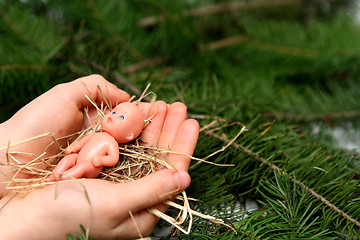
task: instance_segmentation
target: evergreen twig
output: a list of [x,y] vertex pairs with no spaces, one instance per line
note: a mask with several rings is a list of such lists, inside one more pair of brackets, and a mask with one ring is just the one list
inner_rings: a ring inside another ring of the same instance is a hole
[[[220,3],[215,5],[208,5],[195,8],[189,10],[183,11],[182,15],[185,17],[198,17],[208,15],[218,14],[226,12],[246,10],[253,9],[265,8],[280,7],[286,7],[300,5],[307,1],[305,0],[274,0],[272,1],[263,1],[245,2],[237,1],[224,3]],[[164,21],[165,17],[161,15],[159,16],[150,16],[142,18],[138,22],[138,26],[143,27],[149,27],[155,25]],[[342,1],[340,0],[329,0],[331,2]]]
[[118,42],[128,49],[129,51],[136,59],[141,60],[146,60],[146,59],[139,51],[134,48],[126,41],[124,41],[122,37],[105,21],[102,14],[98,9],[95,2],[92,0],[87,0],[86,3],[87,7],[93,12],[93,14],[98,21],[103,23],[103,25],[107,31],[108,31],[115,42]]
[[[327,206],[339,214],[347,220],[351,222],[360,228],[360,222],[355,219],[337,207],[329,201],[324,197],[309,187],[307,186],[302,182],[293,178],[285,171],[279,167],[272,163],[271,163],[258,155],[258,154],[243,146],[237,143],[233,142],[230,144],[237,149],[241,150],[245,152],[257,160],[266,165],[277,172],[282,174],[288,177],[288,178],[296,183],[302,188],[310,192],[310,194],[318,199]],[[210,132],[205,134],[222,141],[229,144],[229,140],[217,134]]]
[[49,66],[33,65],[3,65],[1,66],[0,67],[0,71],[4,71],[8,70],[12,71],[21,70],[19,71],[24,70],[29,71],[27,70],[38,71],[47,71],[56,69]]
[[275,118],[276,118],[280,120],[293,120],[299,122],[305,122],[317,120],[324,120],[326,121],[334,119],[348,118],[359,117],[360,115],[360,111],[349,111],[345,112],[337,112],[325,114],[294,114],[281,112],[275,115],[270,113],[266,113],[263,115],[268,117]]
[[169,59],[166,57],[159,57],[157,58],[149,59],[142,61],[139,62],[132,65],[128,66],[122,68],[121,71],[122,72],[126,74],[133,74],[138,71],[145,68],[150,67],[156,66],[164,63]]
[[[305,0],[279,0],[275,1],[267,1],[245,2],[236,2],[222,3],[214,5],[208,5],[196,8],[190,9],[189,11],[185,11],[181,14],[185,17],[197,17],[207,15],[223,13],[223,12],[236,11],[250,9],[262,8],[273,7],[282,7],[301,4]],[[141,27],[147,27],[155,25],[162,22],[164,20],[164,16],[150,16],[143,18],[138,21],[138,25]]]
[[[239,35],[237,36],[233,36],[218,40],[206,44],[200,45],[200,51],[213,51],[239,44],[249,44],[250,46],[254,46],[262,49],[266,51],[276,52],[275,53],[301,57],[310,57],[308,58],[318,57],[320,53],[317,49],[308,49],[292,47],[282,45],[278,45],[254,39],[244,35]],[[338,50],[337,53],[338,55],[351,56],[359,56],[360,52],[356,51]]]

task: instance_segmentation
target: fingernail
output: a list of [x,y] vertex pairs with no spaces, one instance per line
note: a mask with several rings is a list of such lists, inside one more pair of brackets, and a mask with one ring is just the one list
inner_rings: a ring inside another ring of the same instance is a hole
[[120,93],[120,94],[124,94],[130,96],[129,93],[128,93],[125,91],[121,89],[118,89]]
[[185,189],[190,185],[191,180],[190,176],[187,172],[180,170],[174,172],[174,177],[175,181],[180,183],[180,189],[184,190]]
[[121,89],[119,89],[121,93],[129,94],[127,92]]

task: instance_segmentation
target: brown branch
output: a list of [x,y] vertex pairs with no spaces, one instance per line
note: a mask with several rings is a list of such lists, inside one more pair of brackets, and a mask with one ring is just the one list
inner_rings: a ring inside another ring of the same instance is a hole
[[[258,154],[247,148],[241,145],[234,142],[232,144],[233,148],[234,147],[245,152],[255,159],[266,165],[277,172],[282,174],[286,176],[291,180],[297,184],[302,188],[310,192],[311,195],[315,197],[319,200],[324,204],[329,207],[336,212],[340,214],[340,215],[360,228],[360,222],[355,219],[337,207],[329,201],[326,198],[319,194],[314,190],[307,186],[302,182],[293,178],[287,174],[287,172],[275,165],[276,164],[271,163],[263,158]],[[208,133],[206,134],[210,136],[226,143],[230,142],[229,141],[228,139],[214,133]]]
[[[276,7],[284,7],[300,5],[308,0],[274,0],[270,1],[236,2],[222,3],[214,5],[209,5],[191,9],[182,12],[182,16],[187,17],[197,17],[209,15],[218,14],[226,12],[231,12],[244,10],[265,8]],[[143,18],[138,21],[138,27],[149,27],[155,25],[164,21],[165,17],[164,15],[160,15],[156,16],[149,16]],[[340,2],[344,0],[328,0],[328,2]]]
[[239,36],[234,36],[225,38],[220,40],[214,41],[200,46],[200,51],[212,51],[224,48],[238,44],[245,43],[249,43],[250,41],[249,37],[248,36],[244,36],[238,35]]
[[[270,7],[282,7],[301,4],[305,0],[274,0],[272,1],[264,1],[258,2],[260,1],[250,2],[240,2],[220,3],[222,4],[204,6],[192,9],[185,11],[181,14],[185,17],[197,17],[207,15],[223,13],[223,12],[236,11],[251,9],[263,8]],[[164,21],[164,15],[158,16],[151,16],[143,18],[138,21],[138,26],[143,27],[147,27],[155,25]]]
[[15,70],[48,70],[55,69],[52,67],[47,66],[33,65],[3,65],[1,66],[0,67],[0,71]]
[[238,44],[248,44],[266,50],[282,54],[286,54],[295,56],[306,57],[315,57],[319,55],[319,51],[317,50],[299,48],[286,46],[283,46],[270,43],[253,39],[247,36],[241,35],[237,35],[239,36],[234,36],[211,42],[207,44],[200,46],[200,51],[212,51],[232,46]]
[[126,74],[132,74],[144,68],[160,65],[168,60],[168,58],[164,57],[157,57],[159,58],[149,59],[145,60],[134,64],[123,68],[120,71]]
[[268,113],[264,113],[263,115],[270,118],[276,118],[282,120],[292,120],[300,122],[304,122],[318,120],[323,120],[328,121],[334,119],[347,118],[351,118],[360,116],[360,111],[350,111],[346,112],[339,112],[324,114],[310,114],[306,115],[298,114],[284,113],[284,112],[277,114]]
[[[258,40],[245,35],[236,35],[208,43],[206,44],[200,45],[199,50],[203,52],[208,51],[213,51],[224,48],[239,44],[246,44],[269,51],[274,52],[280,54],[285,54],[294,56],[305,57],[316,57],[320,54],[319,50],[315,49],[310,49],[293,47],[280,45],[275,44]],[[335,53],[342,56],[359,56],[360,52],[358,51],[339,50]]]

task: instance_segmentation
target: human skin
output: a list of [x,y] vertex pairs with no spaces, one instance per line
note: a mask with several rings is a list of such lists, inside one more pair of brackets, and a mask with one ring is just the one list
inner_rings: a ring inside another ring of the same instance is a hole
[[[81,232],[80,223],[87,228],[90,219],[90,236],[94,239],[131,239],[139,237],[133,220],[129,217],[129,210],[133,213],[136,223],[144,236],[149,235],[159,219],[147,211],[147,207],[155,207],[162,211],[166,211],[166,206],[160,203],[172,197],[189,186],[190,178],[186,171],[191,160],[185,155],[192,155],[197,141],[199,126],[195,120],[186,119],[186,108],[184,104],[176,103],[169,105],[163,102],[157,102],[153,104],[144,104],[140,106],[147,117],[154,115],[152,121],[144,130],[141,137],[145,145],[168,149],[182,154],[168,154],[164,157],[179,170],[163,170],[138,180],[123,184],[116,184],[98,179],[82,179],[78,181],[64,181],[35,190],[23,197],[17,196],[6,190],[4,184],[0,185],[0,207],[6,205],[0,212],[1,237],[5,239],[64,239],[67,234],[76,234],[76,230]],[[93,75],[55,87],[26,106],[6,122],[0,125],[0,146],[7,146],[9,138],[14,143],[47,132],[53,132],[56,137],[62,137],[81,130],[85,128],[82,108],[86,106],[91,107],[89,113],[95,116],[95,111],[84,96],[91,90],[94,100],[99,104],[102,100],[102,96],[97,89],[98,84],[105,90],[105,81],[100,75]],[[41,138],[31,144],[27,143],[10,148],[17,151],[32,152],[39,155],[53,139]],[[114,105],[128,100],[128,94],[107,83],[109,97]],[[51,146],[48,150],[48,155],[55,155],[59,150],[55,147]],[[0,160],[3,164],[5,160],[5,151],[1,151]],[[1,171],[8,171],[8,166],[0,166]],[[4,176],[0,175],[0,181],[8,180]],[[90,205],[85,195],[85,189],[89,197]],[[24,174],[18,177],[31,177]],[[55,189],[58,196],[55,199]],[[87,89],[82,84],[86,83]],[[54,119],[54,116],[62,116]],[[29,160],[24,158],[24,162]]]
[[[83,110],[87,106],[89,109],[89,114],[91,118],[97,115],[96,109],[85,96],[86,95],[93,99],[97,104],[101,104],[104,100],[98,86],[102,89],[106,89],[107,101],[112,103],[113,107],[119,103],[127,101],[130,97],[129,94],[119,89],[114,85],[105,81],[105,79],[99,75],[91,75],[72,82],[58,85],[29,103],[8,120],[0,125],[0,147],[6,146],[23,140],[32,138],[48,132],[53,133],[55,138],[60,138],[80,131],[86,128],[89,123],[84,115]],[[54,140],[49,136],[33,140],[30,142],[9,148],[13,152],[19,152],[32,153],[37,156],[41,155],[45,148],[47,153],[42,157],[49,157],[57,154],[59,150],[54,144],[49,147],[46,147]],[[33,159],[35,157],[23,155],[16,155],[17,159],[25,163]],[[5,184],[0,184],[0,198],[6,194]],[[0,171],[7,173],[11,168],[0,164]],[[59,140],[59,143],[64,149],[67,145],[67,139]],[[4,162],[6,150],[0,151],[0,161]],[[16,176],[22,178],[32,177],[27,174],[21,173]],[[0,173],[0,183],[9,179]],[[14,173],[8,173],[8,177],[12,177]],[[39,168],[44,168],[46,165],[39,165]]]

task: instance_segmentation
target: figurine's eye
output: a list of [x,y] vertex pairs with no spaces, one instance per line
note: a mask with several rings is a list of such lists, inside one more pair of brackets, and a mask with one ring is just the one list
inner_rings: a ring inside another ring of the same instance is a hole
[[118,117],[122,120],[124,119],[124,116],[122,116]]
[[116,113],[114,112],[110,113],[113,115]]

